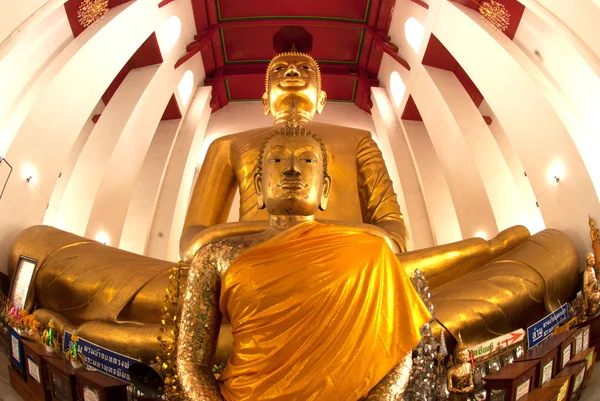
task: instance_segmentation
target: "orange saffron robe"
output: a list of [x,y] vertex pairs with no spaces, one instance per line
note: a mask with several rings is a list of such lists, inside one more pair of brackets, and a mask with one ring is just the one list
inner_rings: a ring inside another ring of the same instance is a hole
[[233,354],[219,380],[222,394],[227,401],[300,400],[351,401],[363,398],[420,341],[420,328],[432,318],[396,257],[383,239],[363,233],[349,232],[347,228],[314,222],[306,222],[289,229],[266,242],[245,252],[230,265],[223,278],[220,301],[221,312],[231,321],[234,341]]

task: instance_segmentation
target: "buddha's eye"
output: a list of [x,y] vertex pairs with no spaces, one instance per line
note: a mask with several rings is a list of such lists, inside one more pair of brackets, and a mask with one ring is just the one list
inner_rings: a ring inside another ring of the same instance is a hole
[[278,66],[274,68],[272,68],[274,69],[271,71],[276,72],[283,70],[285,68],[282,66]]
[[278,163],[279,163],[283,160],[280,158],[273,158],[268,160],[271,162]]
[[306,70],[312,70],[312,68],[308,65],[304,65],[300,67],[301,69]]
[[305,158],[304,161],[308,163],[317,163],[317,160],[315,159]]

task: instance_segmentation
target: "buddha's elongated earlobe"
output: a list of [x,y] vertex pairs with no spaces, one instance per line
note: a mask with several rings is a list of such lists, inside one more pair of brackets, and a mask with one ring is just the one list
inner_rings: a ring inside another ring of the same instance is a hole
[[254,180],[255,190],[257,198],[257,203],[258,209],[264,209],[265,207],[262,186],[262,178],[261,174],[258,173],[254,175]]
[[319,209],[323,211],[325,211],[327,207],[328,202],[328,198],[331,190],[332,180],[330,175],[326,174],[324,177],[323,188],[319,205]]

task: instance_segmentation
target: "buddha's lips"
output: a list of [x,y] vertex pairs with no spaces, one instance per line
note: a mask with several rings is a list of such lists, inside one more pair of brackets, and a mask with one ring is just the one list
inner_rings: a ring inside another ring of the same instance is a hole
[[284,79],[278,84],[283,87],[298,87],[305,86],[306,82],[302,79],[298,78],[292,78],[288,79]]
[[297,190],[305,188],[307,185],[301,180],[295,179],[291,179],[293,180],[284,180],[277,184],[278,187],[285,189]]

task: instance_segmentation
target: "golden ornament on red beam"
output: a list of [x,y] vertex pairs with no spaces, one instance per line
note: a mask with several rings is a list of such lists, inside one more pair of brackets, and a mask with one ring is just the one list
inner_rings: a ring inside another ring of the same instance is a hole
[[510,22],[510,15],[504,5],[494,0],[485,1],[471,0],[478,5],[478,11],[482,17],[488,24],[497,29],[503,32],[507,30],[509,26]]
[[78,10],[78,19],[80,24],[85,28],[89,27],[101,19],[105,15],[109,8],[109,0],[83,0]]

